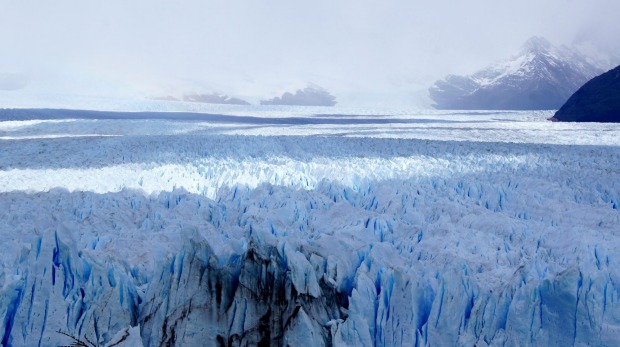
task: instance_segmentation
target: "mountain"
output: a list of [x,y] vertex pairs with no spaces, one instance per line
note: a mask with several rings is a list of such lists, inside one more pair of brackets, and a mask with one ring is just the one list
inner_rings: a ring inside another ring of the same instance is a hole
[[302,90],[298,90],[293,94],[289,92],[284,93],[281,97],[276,97],[266,100],[261,100],[261,105],[286,105],[309,106],[333,106],[337,103],[335,97],[326,90],[316,85],[310,85]]
[[238,98],[232,97],[225,95],[221,95],[214,93],[210,94],[199,94],[185,95],[183,99],[184,101],[205,103],[216,104],[223,104],[246,105],[250,105],[250,103],[244,100]]
[[620,66],[611,70],[590,80],[571,96],[568,100],[555,114],[551,119],[555,121],[586,122],[620,122]]
[[181,101],[202,103],[215,104],[247,105],[250,105],[250,103],[242,99],[231,97],[227,95],[223,95],[215,93],[209,94],[185,94],[182,98],[178,98],[173,96],[167,96],[154,98],[155,100],[172,101]]
[[438,109],[507,109],[522,110],[545,109],[557,109],[567,100],[569,96],[588,80],[602,72],[599,68],[592,64],[581,54],[577,51],[564,46],[560,47],[555,47],[545,39],[540,37],[532,37],[522,47],[519,54],[508,60],[494,64],[469,76],[448,75],[444,80],[437,81],[429,90],[430,97],[435,101],[434,107]]

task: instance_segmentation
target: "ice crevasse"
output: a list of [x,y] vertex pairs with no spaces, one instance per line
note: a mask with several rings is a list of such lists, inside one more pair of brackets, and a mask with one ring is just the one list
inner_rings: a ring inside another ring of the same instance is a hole
[[[196,158],[174,162],[175,175],[151,175],[164,164],[135,159],[127,165],[142,168],[142,183],[119,181],[117,189],[86,189],[84,180],[41,191],[7,190],[0,193],[0,231],[6,243],[0,276],[0,334],[2,346],[51,346],[70,343],[60,331],[102,346],[188,346],[192,345],[261,346],[389,346],[620,345],[619,245],[620,150],[614,147],[567,148],[563,146],[441,142],[374,139],[304,139],[339,148],[336,155],[301,158],[290,151],[296,138],[254,138],[256,155],[235,154],[232,160],[199,150],[210,141],[244,141],[244,136],[207,139],[197,137],[169,143],[172,153],[196,153]],[[52,170],[4,164],[3,180],[10,170]],[[139,188],[160,185],[166,179],[172,189],[147,191]],[[360,174],[336,174],[359,166]],[[256,161],[249,175],[243,162]],[[103,145],[111,145],[128,139],[109,139]],[[146,139],[136,139],[132,148],[140,148]],[[404,154],[389,145],[405,145]],[[368,145],[359,155],[356,145]],[[107,170],[91,165],[92,170]]]

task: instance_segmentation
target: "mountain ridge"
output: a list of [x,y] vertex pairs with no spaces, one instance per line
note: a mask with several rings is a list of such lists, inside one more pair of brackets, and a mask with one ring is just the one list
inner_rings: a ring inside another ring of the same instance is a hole
[[449,75],[429,88],[429,95],[435,103],[433,107],[440,109],[513,109],[517,110],[558,109],[566,99],[586,81],[603,71],[592,64],[579,52],[564,46],[556,47],[543,37],[533,37],[524,43],[518,54],[509,59],[491,65],[468,76]]
[[290,92],[285,92],[282,96],[260,101],[260,105],[283,105],[306,106],[333,106],[337,104],[336,98],[325,89],[312,83],[303,89],[298,89],[294,94]]

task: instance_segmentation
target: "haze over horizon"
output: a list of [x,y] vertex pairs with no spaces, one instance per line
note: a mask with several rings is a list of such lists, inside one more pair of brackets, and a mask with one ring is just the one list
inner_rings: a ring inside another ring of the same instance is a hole
[[609,0],[580,1],[576,0],[525,1],[515,2],[480,0],[466,2],[446,1],[411,1],[399,0],[386,3],[367,1],[337,1],[289,2],[282,0],[263,2],[186,1],[181,4],[164,0],[127,2],[116,0],[105,2],[86,1],[78,3],[63,0],[52,2],[4,2],[0,11],[0,42],[4,49],[0,59],[0,94],[39,93],[58,93],[110,97],[152,97],[197,92],[201,93],[220,92],[254,102],[315,83],[335,94],[340,104],[353,105],[363,102],[369,104],[408,98],[412,104],[423,102],[424,93],[430,84],[448,74],[469,74],[493,62],[512,56],[530,36],[544,36],[555,45],[578,45],[590,54],[607,59],[616,64],[620,62],[620,25],[616,17],[620,10],[620,2]]

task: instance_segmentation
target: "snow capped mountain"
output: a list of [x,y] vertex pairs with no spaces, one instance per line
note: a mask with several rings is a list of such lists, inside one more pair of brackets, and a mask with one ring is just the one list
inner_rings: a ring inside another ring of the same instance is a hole
[[524,44],[519,53],[511,59],[494,64],[469,76],[448,75],[444,80],[437,81],[429,90],[430,96],[435,102],[435,107],[439,109],[512,109],[516,110],[557,109],[582,85],[591,78],[601,73],[601,69],[593,65],[581,54],[577,51],[564,46],[556,47],[550,44],[545,38],[533,37]]
[[552,112],[407,112],[384,115],[370,111],[360,114],[287,108],[286,116],[252,110],[253,117],[167,113],[127,113],[50,110],[0,110],[0,237],[3,246],[0,262],[0,341],[3,346],[57,346],[72,343],[65,333],[98,346],[415,346],[616,346],[620,343],[620,170],[620,124],[546,122]]

